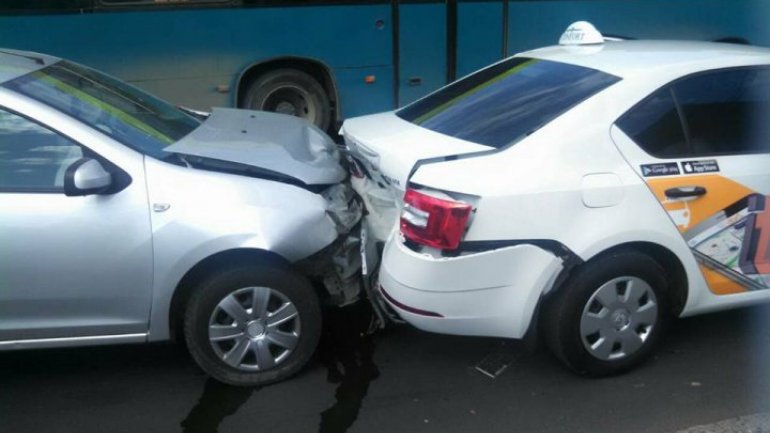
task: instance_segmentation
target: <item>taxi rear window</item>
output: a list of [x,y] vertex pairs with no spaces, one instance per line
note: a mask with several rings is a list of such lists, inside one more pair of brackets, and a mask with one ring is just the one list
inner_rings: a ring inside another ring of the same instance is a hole
[[516,57],[477,72],[443,88],[395,112],[403,119],[431,130],[457,138],[496,148],[502,148],[519,140],[537,130],[572,107],[620,80],[620,78],[597,70],[553,61]]

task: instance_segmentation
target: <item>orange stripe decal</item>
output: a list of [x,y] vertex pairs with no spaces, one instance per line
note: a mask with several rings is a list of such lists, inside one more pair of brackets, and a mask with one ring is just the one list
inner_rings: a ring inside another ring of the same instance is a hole
[[[703,275],[712,293],[719,295],[725,295],[745,292],[749,290],[768,287],[762,274],[770,274],[770,213],[765,211],[768,205],[767,199],[741,184],[718,174],[699,175],[652,178],[645,179],[648,185],[693,250]],[[667,198],[666,192],[669,188],[703,187],[706,191],[705,195],[687,200]]]
[[712,269],[701,265],[700,268],[707,283],[713,294],[720,295],[725,295],[746,292],[748,291],[746,287]]

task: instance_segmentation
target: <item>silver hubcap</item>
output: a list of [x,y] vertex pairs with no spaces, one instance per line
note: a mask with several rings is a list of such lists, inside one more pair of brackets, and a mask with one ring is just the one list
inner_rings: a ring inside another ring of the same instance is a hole
[[637,277],[626,277],[616,278],[602,285],[592,294],[583,311],[580,324],[580,333],[584,346],[592,356],[605,361],[621,359],[638,351],[645,343],[656,325],[658,314],[658,305],[654,291],[645,281]]
[[300,319],[296,308],[292,302],[281,293],[266,287],[246,287],[233,292],[219,302],[210,317],[208,335],[211,346],[216,354],[227,364],[237,369],[247,371],[264,370],[274,367],[284,361],[296,347],[300,336]]

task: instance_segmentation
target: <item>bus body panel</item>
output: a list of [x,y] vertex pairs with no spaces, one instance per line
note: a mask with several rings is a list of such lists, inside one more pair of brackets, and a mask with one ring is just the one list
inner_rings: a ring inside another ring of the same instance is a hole
[[429,2],[427,3],[402,3],[399,8],[399,57],[400,79],[398,84],[399,90],[399,105],[404,105],[446,84],[447,78],[446,3]]
[[[387,66],[360,68],[341,68],[332,70],[338,87],[340,100],[344,102],[341,107],[340,118],[349,118],[367,114],[377,111],[388,110],[395,106],[393,87],[394,75],[393,66]],[[375,82],[370,84],[365,83],[364,77],[375,76]]]
[[756,45],[770,45],[770,30],[763,21],[770,13],[770,2],[759,0],[587,0],[520,1],[500,0],[392,0],[305,2],[260,2],[260,6],[242,6],[235,0],[211,8],[194,3],[114,7],[97,0],[62,0],[60,10],[41,10],[56,2],[29,3],[24,11],[0,8],[0,47],[37,51],[60,56],[106,71],[176,103],[207,111],[215,106],[236,106],[250,82],[241,80],[252,67],[279,59],[301,59],[321,65],[331,76],[330,99],[336,102],[337,119],[392,109],[408,103],[446,84],[452,77],[460,77],[513,53],[556,43],[558,36],[571,21],[590,20],[603,33],[639,38],[692,39],[711,40],[726,37],[743,38]]
[[[155,93],[165,99],[194,108],[208,110],[215,106],[236,106],[235,84],[242,72],[252,65],[275,58],[288,57],[311,59],[331,68],[357,68],[361,70],[359,83],[364,84],[367,68],[392,66],[392,39],[389,5],[373,4],[282,8],[241,8],[119,11],[99,12],[81,14],[8,16],[0,16],[0,46],[48,53],[98,68]],[[358,114],[392,107],[392,97],[370,94],[373,103],[367,103],[366,93],[374,92],[375,87],[354,86],[365,93],[354,99],[357,103],[342,110]],[[377,77],[381,87],[389,87],[387,94],[392,94],[390,76]],[[382,21],[382,28],[378,28],[377,21]],[[346,69],[346,76],[354,69]],[[351,94],[350,89],[340,93]]]
[[504,34],[503,29],[504,21],[502,17],[503,9],[503,3],[499,1],[488,1],[484,2],[459,2],[458,9],[457,54],[456,77],[459,78],[497,61],[503,57],[503,42]]
[[508,55],[547,45],[554,45],[557,40],[553,35],[559,35],[570,23],[582,20],[591,22],[602,34],[622,36],[637,39],[672,39],[713,40],[725,37],[741,37],[756,45],[770,45],[770,32],[765,24],[760,23],[760,17],[767,17],[770,12],[770,4],[757,0],[734,0],[727,2],[720,0],[595,0],[569,1],[509,1],[509,12]]

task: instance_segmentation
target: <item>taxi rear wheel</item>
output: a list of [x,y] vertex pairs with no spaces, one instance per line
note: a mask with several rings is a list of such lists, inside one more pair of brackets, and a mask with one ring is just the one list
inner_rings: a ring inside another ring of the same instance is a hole
[[575,273],[545,306],[543,320],[546,342],[551,350],[566,366],[580,374],[595,376],[606,376],[622,373],[640,364],[651,355],[663,330],[666,314],[666,301],[665,292],[667,285],[664,270],[659,263],[647,255],[634,251],[620,251],[601,257],[582,266]]

